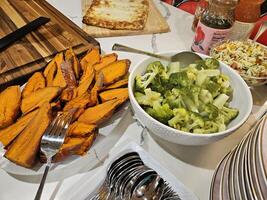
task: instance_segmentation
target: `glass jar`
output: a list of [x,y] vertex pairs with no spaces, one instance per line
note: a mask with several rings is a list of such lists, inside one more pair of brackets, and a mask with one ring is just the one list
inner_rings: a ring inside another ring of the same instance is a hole
[[205,10],[207,9],[208,5],[208,0],[201,0],[197,3],[199,4],[197,5],[195,13],[194,18],[192,25],[192,29],[194,32],[200,19]]

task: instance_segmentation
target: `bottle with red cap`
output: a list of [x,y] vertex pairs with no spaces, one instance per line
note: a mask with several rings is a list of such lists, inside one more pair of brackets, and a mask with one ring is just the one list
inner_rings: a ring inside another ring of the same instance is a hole
[[200,19],[205,10],[207,9],[208,5],[208,0],[199,0],[198,4],[197,5],[195,13],[194,18],[192,25],[192,29],[194,32]]
[[265,1],[263,0],[240,0],[240,1],[235,10],[235,18],[236,20],[234,24],[233,28],[231,32],[230,39],[235,40],[239,40],[248,39],[257,21],[259,20],[261,12],[261,4]]
[[212,46],[217,43],[227,38],[234,23],[235,18],[234,13],[235,8],[240,0],[209,0],[209,4],[207,9],[205,10],[200,19],[196,28],[195,35],[191,49],[193,51],[205,54],[208,54]]

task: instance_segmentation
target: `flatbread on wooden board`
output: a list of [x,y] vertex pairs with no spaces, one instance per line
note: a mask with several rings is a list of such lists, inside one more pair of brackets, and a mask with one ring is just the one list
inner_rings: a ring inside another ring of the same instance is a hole
[[145,26],[147,20],[149,9],[149,4],[148,0],[93,0],[91,5],[88,9],[83,19],[83,23],[100,27],[112,29],[123,30],[142,30]]

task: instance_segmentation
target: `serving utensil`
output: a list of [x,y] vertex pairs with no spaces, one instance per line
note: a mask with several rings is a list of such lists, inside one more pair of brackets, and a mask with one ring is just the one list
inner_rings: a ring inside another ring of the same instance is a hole
[[257,40],[261,35],[264,31],[265,33],[265,31],[267,28],[267,21],[263,21],[265,22],[261,22],[263,23],[261,24],[257,33],[253,40],[254,42],[257,41]]
[[185,67],[193,63],[198,60],[202,60],[202,58],[198,55],[197,54],[190,51],[184,51],[176,54],[172,56],[168,56],[160,55],[145,51],[137,49],[119,44],[115,43],[112,48],[112,50],[119,51],[129,52],[134,53],[142,54],[150,56],[164,60],[171,62],[179,62],[181,67]]
[[47,158],[45,170],[42,178],[37,192],[35,198],[35,200],[39,200],[41,197],[46,178],[52,161],[52,157],[58,152],[64,141],[67,130],[72,119],[73,114],[78,110],[74,108],[69,111],[64,113],[58,114],[56,118],[50,124],[43,135],[41,140],[40,147],[41,150]]

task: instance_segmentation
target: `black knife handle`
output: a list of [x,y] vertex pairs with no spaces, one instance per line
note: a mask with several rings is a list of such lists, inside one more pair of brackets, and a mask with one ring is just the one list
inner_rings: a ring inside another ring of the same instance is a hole
[[50,21],[50,19],[45,17],[40,17],[36,19],[25,25],[13,32],[7,35],[0,39],[0,50],[2,50],[12,43],[18,40],[27,34],[36,29],[40,26],[44,24],[45,24]]

